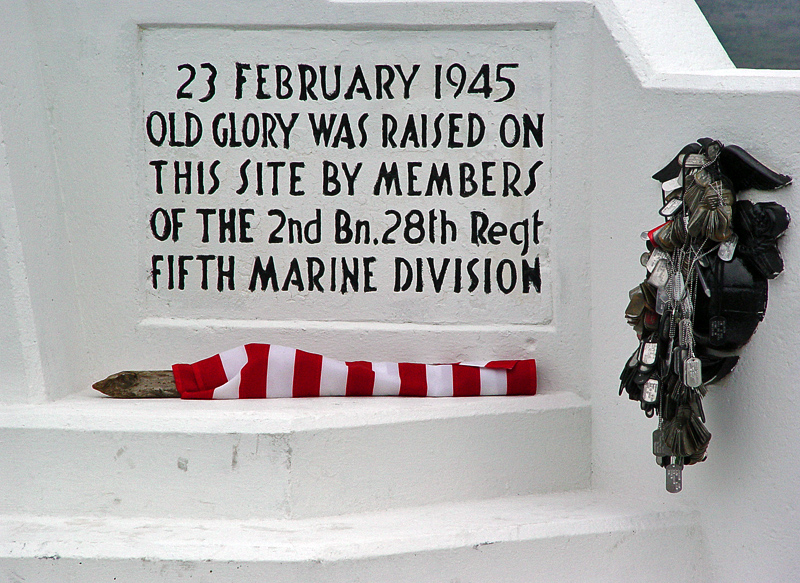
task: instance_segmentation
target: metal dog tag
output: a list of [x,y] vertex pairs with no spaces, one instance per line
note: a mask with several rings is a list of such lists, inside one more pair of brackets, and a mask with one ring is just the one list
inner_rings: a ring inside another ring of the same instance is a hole
[[675,190],[680,189],[683,185],[683,181],[682,174],[679,174],[678,176],[670,180],[666,181],[662,183],[662,190],[665,192],[671,192]]
[[679,271],[673,275],[672,280],[672,296],[675,301],[679,301],[682,299],[685,292],[685,282],[682,273]]
[[669,272],[666,261],[662,260],[657,262],[647,282],[657,288],[660,288],[665,286],[669,280]]
[[666,252],[661,249],[655,249],[650,255],[647,262],[645,266],[648,272],[653,272],[659,261],[668,261],[670,257]]
[[667,466],[666,471],[666,490],[671,493],[679,493],[682,489],[682,474],[683,464],[673,463],[672,463]]
[[658,395],[659,381],[656,379],[650,379],[646,381],[642,387],[642,401],[648,404],[652,404],[657,401]]
[[669,298],[668,293],[665,286],[657,289],[656,301],[655,310],[657,314],[662,315],[664,314],[668,307]]
[[683,366],[683,381],[685,385],[694,388],[699,387],[702,383],[702,365],[700,359],[695,357],[690,357],[685,360]]
[[655,342],[645,342],[642,346],[640,361],[643,364],[647,366],[651,366],[655,364],[658,352],[658,344]]
[[669,217],[675,214],[682,207],[683,201],[679,198],[674,198],[666,203],[659,212],[663,217]]
[[725,241],[721,243],[718,249],[718,256],[722,261],[729,262],[733,259],[735,251],[738,241],[738,237],[736,233],[732,233],[730,237]]
[[660,428],[653,431],[653,455],[657,457],[665,457],[673,455],[671,451],[667,446],[663,438],[663,433]]
[[702,154],[689,154],[686,158],[684,163],[687,168],[698,168],[704,166],[709,160]]
[[691,299],[688,294],[687,294],[681,303],[681,309],[684,316],[688,318],[691,318],[694,312],[694,307]]
[[693,335],[692,325],[691,321],[687,318],[682,318],[679,323],[679,331],[678,335],[679,343],[681,347],[688,348],[692,341],[692,333]]

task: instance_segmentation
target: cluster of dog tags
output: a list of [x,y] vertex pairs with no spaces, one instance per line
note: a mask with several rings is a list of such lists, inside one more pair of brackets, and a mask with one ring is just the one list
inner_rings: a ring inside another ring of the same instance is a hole
[[666,470],[666,489],[674,494],[682,490],[682,468],[705,460],[711,435],[706,428],[702,400],[708,385],[725,377],[738,362],[737,350],[749,340],[766,309],[767,281],[782,271],[783,265],[776,242],[789,225],[789,214],[777,203],[753,203],[735,198],[738,193],[749,188],[772,189],[790,184],[792,178],[772,171],[737,146],[727,146],[706,137],[686,146],[666,167],[653,176],[661,182],[663,205],[659,212],[666,222],[642,234],[648,248],[640,259],[647,272],[645,280],[630,292],[626,318],[641,340],[620,374],[620,392],[637,402],[648,417],[658,416],[659,426],[653,433],[652,448],[657,463]]

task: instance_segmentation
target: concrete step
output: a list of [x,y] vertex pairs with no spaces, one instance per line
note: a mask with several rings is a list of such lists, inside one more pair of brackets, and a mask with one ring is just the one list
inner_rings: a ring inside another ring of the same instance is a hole
[[298,518],[362,512],[451,501],[482,499],[587,488],[590,480],[590,408],[586,401],[568,392],[523,397],[431,398],[339,398],[198,402],[164,399],[127,401],[105,398],[93,392],[56,402],[36,405],[11,405],[0,408],[0,514],[71,516],[165,517],[195,519],[245,519]]
[[200,582],[269,581],[273,583],[303,581],[393,583],[454,581],[484,583],[491,581],[532,583],[562,581],[620,582],[704,581],[706,572],[696,514],[661,502],[618,500],[583,491],[436,505],[325,518],[282,520],[182,520],[157,518],[0,516],[0,579],[7,581],[34,581],[38,583],[149,582],[195,581]]

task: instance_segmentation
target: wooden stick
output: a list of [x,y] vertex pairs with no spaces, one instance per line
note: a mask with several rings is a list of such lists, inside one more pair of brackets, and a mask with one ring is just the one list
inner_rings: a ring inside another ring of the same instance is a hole
[[114,398],[175,398],[180,396],[177,390],[172,370],[161,371],[125,371],[114,374],[103,380],[97,382],[92,385],[95,390]]

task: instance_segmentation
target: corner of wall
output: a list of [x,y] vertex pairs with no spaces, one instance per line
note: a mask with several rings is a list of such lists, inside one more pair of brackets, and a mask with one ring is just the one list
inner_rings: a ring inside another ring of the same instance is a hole
[[22,256],[22,250],[3,133],[0,117],[0,206],[3,210],[0,214],[0,305],[4,307],[0,311],[0,402],[42,401],[45,396],[41,362],[35,335],[33,315],[25,265]]
[[667,73],[729,69],[736,69],[694,0],[596,0],[595,5],[600,17],[622,52],[626,61],[642,84],[646,85],[654,75]]
[[0,289],[0,301],[11,308],[0,321],[11,331],[0,337],[0,376],[0,401],[39,401],[63,396],[73,390],[72,378],[82,335],[79,324],[71,254],[48,121],[47,103],[42,87],[38,54],[31,30],[28,6],[21,0],[15,0],[4,5],[4,18],[0,20],[0,31],[9,49],[0,53],[0,68],[3,78],[0,88],[0,121],[2,125],[2,148],[0,152],[0,202],[3,218],[0,224],[0,275],[8,279]]

